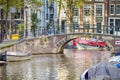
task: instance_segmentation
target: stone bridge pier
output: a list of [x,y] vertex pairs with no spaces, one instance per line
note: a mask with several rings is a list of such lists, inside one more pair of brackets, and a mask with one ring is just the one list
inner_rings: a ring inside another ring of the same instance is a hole
[[32,54],[45,53],[58,53],[62,52],[57,49],[62,45],[60,44],[57,45],[57,44],[61,39],[65,37],[66,36],[62,36],[58,35],[56,36],[42,36],[38,38],[35,38],[23,40],[16,43],[12,44],[8,46],[2,47],[0,50],[1,52],[8,51],[16,51],[27,52],[31,52]]

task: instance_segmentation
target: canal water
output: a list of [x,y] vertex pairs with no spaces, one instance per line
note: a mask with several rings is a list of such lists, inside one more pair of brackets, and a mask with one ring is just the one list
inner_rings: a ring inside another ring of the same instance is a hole
[[87,50],[88,51],[84,50],[70,49],[66,49],[65,51],[64,49],[64,54],[47,54],[33,55],[33,58],[30,60],[19,62],[8,62],[8,63],[2,70],[4,74],[2,76],[4,77],[0,80],[80,80],[80,76],[84,70],[91,66],[92,66],[102,61],[108,61],[108,60],[110,56],[110,52],[108,51],[101,51],[95,50],[97,51]]

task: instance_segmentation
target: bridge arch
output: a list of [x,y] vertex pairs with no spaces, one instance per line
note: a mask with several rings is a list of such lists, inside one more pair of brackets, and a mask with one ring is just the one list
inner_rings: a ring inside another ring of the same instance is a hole
[[[75,39],[74,37],[73,39],[71,39],[63,43],[57,48],[57,52],[60,53],[64,53],[63,50],[64,52],[64,48],[66,44],[67,44],[71,41]],[[58,44],[61,43],[60,41]]]
[[[65,45],[69,43],[71,41],[77,38],[81,38],[78,36],[74,36],[76,37],[68,37],[70,38],[66,37],[62,39],[56,44],[57,48],[57,53],[64,53],[64,49]],[[114,52],[114,47],[112,43],[111,42],[111,38],[109,41],[108,39],[106,40],[105,41],[108,46],[108,48],[107,46],[108,50],[112,50],[110,51]],[[102,37],[103,36],[99,36],[99,38],[97,35],[97,37],[98,39]]]

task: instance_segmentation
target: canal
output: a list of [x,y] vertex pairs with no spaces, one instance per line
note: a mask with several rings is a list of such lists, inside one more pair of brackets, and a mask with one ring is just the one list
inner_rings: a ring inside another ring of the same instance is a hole
[[110,56],[110,51],[101,51],[97,50],[95,51],[89,50],[85,50],[69,49],[65,49],[64,52],[64,54],[47,54],[33,55],[33,58],[30,60],[19,62],[9,62],[6,66],[2,67],[3,74],[2,75],[4,79],[0,79],[3,80],[80,80],[80,76],[84,70],[91,66],[92,66],[102,61],[108,61],[108,60]]

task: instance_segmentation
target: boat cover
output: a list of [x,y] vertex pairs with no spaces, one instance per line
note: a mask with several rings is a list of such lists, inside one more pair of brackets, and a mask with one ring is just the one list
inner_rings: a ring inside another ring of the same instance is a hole
[[115,55],[116,56],[120,56],[120,52],[116,52]]
[[89,68],[88,71],[88,79],[84,79],[87,80],[120,80],[120,68],[118,68],[111,63],[107,62],[100,62],[100,63],[94,66]]
[[109,61],[110,62],[115,62],[120,63],[120,56],[114,56],[110,58]]

